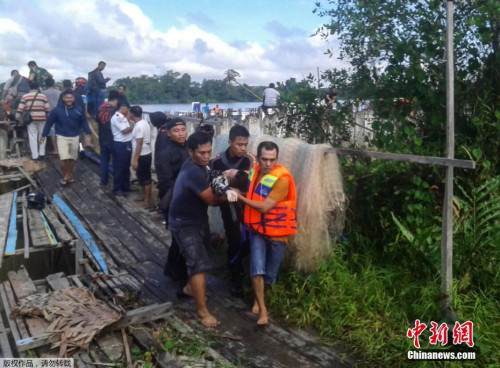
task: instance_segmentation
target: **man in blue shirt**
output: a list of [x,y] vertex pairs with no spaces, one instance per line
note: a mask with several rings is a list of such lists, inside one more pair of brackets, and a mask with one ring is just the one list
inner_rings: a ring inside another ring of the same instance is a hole
[[210,160],[212,149],[211,137],[203,132],[195,132],[188,139],[186,143],[188,150],[189,158],[185,161],[175,182],[172,202],[169,211],[169,227],[173,236],[178,244],[181,254],[185,258],[189,279],[186,289],[188,295],[192,293],[195,300],[199,319],[204,327],[215,327],[221,323],[207,310],[205,291],[206,287],[205,274],[211,267],[208,252],[210,244],[210,234],[207,211],[209,205],[218,205],[237,193],[230,190],[226,191],[226,195],[218,196],[213,192],[208,179],[208,165]]
[[61,170],[63,174],[63,178],[61,182],[63,186],[73,182],[72,173],[74,169],[79,150],[79,135],[82,128],[84,133],[90,136],[91,132],[84,111],[79,107],[74,104],[75,99],[72,91],[67,90],[62,93],[62,98],[63,104],[58,104],[50,113],[47,119],[39,142],[43,144],[50,131],[51,127],[55,124],[55,132],[57,139],[58,150],[61,163]]

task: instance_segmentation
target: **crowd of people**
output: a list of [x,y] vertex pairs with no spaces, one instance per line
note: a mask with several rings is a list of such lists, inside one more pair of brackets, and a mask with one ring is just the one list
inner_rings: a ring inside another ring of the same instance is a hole
[[[142,194],[138,200],[143,208],[151,207],[153,183],[151,170],[153,165],[157,176],[158,199],[157,207],[164,214],[166,227],[171,232],[172,242],[168,252],[165,274],[178,282],[177,296],[181,298],[194,297],[198,316],[203,327],[219,326],[219,320],[208,311],[205,274],[214,266],[207,206],[219,206],[227,239],[227,266],[229,270],[229,293],[235,297],[242,297],[246,257],[249,253],[249,269],[255,296],[252,312],[257,315],[257,325],[264,326],[269,322],[265,300],[265,290],[275,282],[289,237],[296,233],[296,191],[293,177],[287,169],[278,163],[279,147],[271,141],[260,142],[255,156],[247,150],[250,134],[243,125],[235,125],[230,129],[227,149],[212,156],[213,126],[201,125],[188,138],[185,120],[178,118],[168,119],[164,112],[149,113],[149,122],[144,120],[141,106],[130,106],[123,86],[108,91],[105,84],[110,80],[101,74],[107,64],[101,61],[88,75],[88,80],[82,77],[75,78],[75,86],[68,80],[64,81],[64,90],[55,89],[53,75],[30,60],[30,73],[27,79],[14,69],[2,93],[1,106],[10,105],[12,119],[22,122],[25,110],[29,111],[32,120],[26,125],[32,160],[44,159],[46,138],[51,136],[52,152],[59,154],[62,176],[60,185],[64,187],[74,182],[73,172],[79,153],[81,131],[90,142],[91,132],[88,121],[91,116],[97,122],[100,153],[100,186],[108,189],[110,163],[112,159],[112,194],[118,197],[134,190],[131,185],[130,170],[135,170]],[[271,84],[265,93],[264,107],[274,106],[279,95]],[[151,124],[157,131],[155,145],[151,145]]]

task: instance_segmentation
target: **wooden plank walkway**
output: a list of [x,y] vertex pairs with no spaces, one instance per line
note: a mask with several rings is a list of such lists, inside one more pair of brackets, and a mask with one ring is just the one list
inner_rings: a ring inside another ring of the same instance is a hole
[[[56,194],[65,200],[94,238],[101,249],[110,269],[112,276],[120,266],[143,283],[142,302],[148,304],[173,301],[175,309],[175,315],[181,318],[198,334],[214,341],[214,330],[201,328],[194,312],[193,300],[177,300],[175,296],[176,285],[163,275],[163,266],[165,262],[170,240],[169,235],[161,224],[161,218],[136,207],[126,198],[114,198],[109,191],[105,191],[100,188],[96,165],[88,160],[78,160],[74,174],[76,182],[65,187],[57,185],[61,178],[58,159],[52,159],[45,170],[37,174],[37,179],[49,196]],[[213,349],[224,358],[245,367],[326,367],[330,368],[351,366],[345,360],[341,352],[321,345],[316,339],[304,333],[300,333],[281,327],[273,321],[265,328],[257,328],[255,316],[250,312],[250,307],[241,300],[231,297],[227,291],[227,283],[209,275],[208,292],[208,307],[222,322],[215,335],[239,336],[236,340],[223,338],[216,340]]]

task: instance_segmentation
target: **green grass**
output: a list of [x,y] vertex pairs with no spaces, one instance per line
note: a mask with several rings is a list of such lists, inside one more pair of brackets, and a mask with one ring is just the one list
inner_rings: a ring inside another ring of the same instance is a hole
[[[422,367],[468,367],[500,365],[500,354],[497,348],[500,343],[500,333],[499,302],[487,294],[469,290],[462,293],[458,290],[459,283],[455,284],[454,307],[458,313],[460,322],[470,320],[474,322],[474,339],[477,357],[475,362],[408,362],[406,358],[408,350],[414,350],[412,340],[406,337],[407,329],[414,326],[414,320],[418,318],[430,326],[430,321],[441,323],[440,302],[440,281],[438,276],[431,280],[416,279],[399,267],[386,265],[375,265],[370,257],[346,253],[345,246],[338,246],[335,253],[329,259],[322,261],[319,269],[316,273],[305,275],[292,270],[290,266],[284,265],[278,282],[269,292],[269,303],[272,315],[283,318],[295,327],[312,329],[318,332],[326,344],[339,344],[347,348],[363,366],[395,367],[408,365]],[[429,333],[427,329],[421,337],[422,348],[432,348],[428,343]]]

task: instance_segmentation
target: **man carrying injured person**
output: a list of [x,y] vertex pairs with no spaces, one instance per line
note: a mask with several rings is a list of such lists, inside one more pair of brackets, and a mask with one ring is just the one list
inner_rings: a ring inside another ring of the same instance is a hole
[[224,191],[225,195],[216,195],[210,185],[207,166],[212,152],[212,137],[202,132],[194,132],[186,141],[189,157],[183,165],[175,182],[172,201],[169,211],[169,227],[173,236],[178,243],[181,254],[185,258],[189,279],[186,289],[186,294],[192,294],[195,299],[198,317],[204,327],[217,327],[220,323],[207,309],[205,292],[206,286],[205,273],[211,268],[209,259],[210,233],[207,211],[209,205],[217,205],[227,200],[237,201],[237,193],[226,187]]

